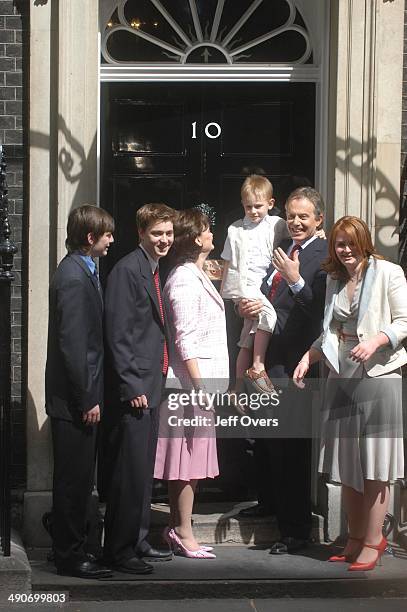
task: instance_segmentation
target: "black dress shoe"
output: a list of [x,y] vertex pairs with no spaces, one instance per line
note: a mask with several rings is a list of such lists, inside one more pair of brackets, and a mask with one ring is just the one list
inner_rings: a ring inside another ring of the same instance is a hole
[[[103,560],[95,558],[97,557],[91,553],[85,553],[88,560],[92,562],[98,563],[102,563],[103,566]],[[47,562],[54,562],[55,560],[55,553],[53,549],[51,549],[51,550],[47,555]]]
[[137,557],[133,557],[123,561],[113,566],[114,570],[125,573],[138,574],[149,574],[153,572],[153,567]]
[[64,575],[92,579],[107,578],[112,577],[112,571],[108,568],[98,563],[88,560],[77,563],[57,566],[57,573],[60,575]]
[[280,541],[275,542],[272,546],[270,550],[270,554],[278,555],[279,554],[285,554],[297,551],[304,548],[308,545],[308,541],[304,539],[300,539],[289,536],[285,537]]
[[171,561],[173,558],[172,552],[169,549],[165,550],[159,550],[152,547],[148,551],[141,554],[141,559],[148,562],[154,562]]
[[256,505],[245,508],[239,511],[238,516],[245,518],[261,518],[274,515],[272,511],[269,507],[262,504],[256,504]]

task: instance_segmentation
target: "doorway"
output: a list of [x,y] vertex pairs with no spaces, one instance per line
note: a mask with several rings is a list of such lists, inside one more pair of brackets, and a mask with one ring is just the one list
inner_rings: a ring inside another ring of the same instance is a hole
[[[136,247],[136,212],[144,203],[163,202],[177,209],[184,209],[203,202],[214,208],[215,214],[213,259],[219,258],[230,223],[243,216],[239,188],[248,174],[255,173],[267,176],[273,184],[277,207],[283,215],[285,199],[294,188],[303,185],[314,185],[315,163],[315,83],[216,82],[168,83],[102,83],[101,98],[101,206],[110,211],[116,220],[115,242],[110,249],[109,257],[101,260],[101,273],[104,278],[117,260]],[[215,483],[208,481],[200,483],[201,492],[198,498],[213,498],[215,488],[220,492],[221,499],[233,500],[244,499],[250,492],[250,483],[254,482],[253,466],[247,441],[238,439],[220,439],[218,443],[220,476]],[[226,301],[226,311],[231,374],[236,360],[240,323],[234,312],[232,302]]]
[[247,175],[253,173],[263,174],[271,180],[275,190],[276,205],[282,212],[285,199],[292,189],[303,184],[313,185],[315,169],[315,83],[188,83],[103,83],[101,95],[101,206],[112,213],[116,221],[116,241],[107,260],[103,262],[105,274],[118,259],[134,248],[136,239],[135,212],[146,202],[163,202],[180,210],[203,202],[215,208],[216,220],[214,230],[215,251],[213,257],[218,257],[222,249],[228,225],[243,215],[240,200],[240,186]]

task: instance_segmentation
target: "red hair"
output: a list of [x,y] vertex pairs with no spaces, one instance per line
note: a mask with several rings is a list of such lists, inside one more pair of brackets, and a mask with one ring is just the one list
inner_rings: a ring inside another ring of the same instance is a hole
[[336,253],[335,245],[338,233],[341,232],[345,233],[349,239],[355,246],[358,252],[362,257],[362,274],[364,273],[368,264],[369,257],[372,256],[378,259],[384,258],[376,252],[369,229],[365,222],[357,217],[353,216],[344,216],[335,223],[329,235],[328,249],[329,255],[322,268],[335,279],[348,280],[349,276],[347,269],[339,259]]

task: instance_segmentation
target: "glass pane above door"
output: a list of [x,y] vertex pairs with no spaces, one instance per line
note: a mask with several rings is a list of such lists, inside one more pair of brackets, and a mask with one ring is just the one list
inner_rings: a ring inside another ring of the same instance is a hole
[[231,65],[258,64],[313,64],[313,52],[309,32],[294,0],[176,0],[117,0],[116,8],[102,30],[102,63],[117,65],[130,63],[157,64]]

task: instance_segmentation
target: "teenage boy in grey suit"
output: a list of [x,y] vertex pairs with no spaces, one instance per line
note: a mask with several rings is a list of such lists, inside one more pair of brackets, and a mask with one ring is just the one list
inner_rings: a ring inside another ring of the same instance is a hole
[[86,578],[97,578],[110,576],[111,572],[86,554],[84,549],[88,508],[94,479],[97,426],[100,420],[103,398],[103,299],[94,258],[105,256],[113,239],[114,221],[106,211],[95,206],[85,205],[73,210],[68,217],[66,246],[68,253],[60,263],[52,279],[49,294],[49,320],[47,358],[45,378],[46,390],[46,411],[51,420],[54,459],[52,533],[55,562],[58,573]]

